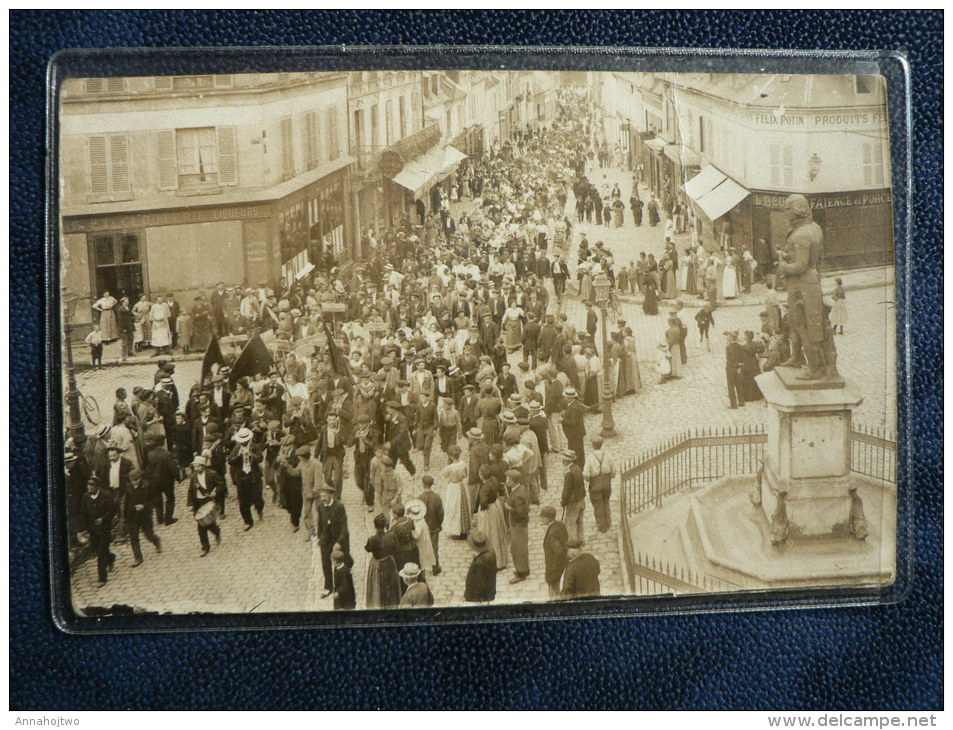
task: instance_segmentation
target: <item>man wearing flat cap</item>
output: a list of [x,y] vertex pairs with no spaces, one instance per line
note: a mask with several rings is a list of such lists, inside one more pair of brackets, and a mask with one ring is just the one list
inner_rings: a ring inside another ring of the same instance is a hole
[[584,440],[586,433],[584,422],[584,416],[587,409],[580,401],[578,393],[575,388],[570,387],[563,390],[563,399],[565,406],[562,415],[562,428],[567,440],[568,449],[574,452],[578,465],[582,467],[585,461],[585,449]]
[[521,470],[511,469],[506,472],[506,491],[508,495],[503,502],[509,516],[510,528],[510,542],[514,568],[514,574],[509,582],[513,584],[525,581],[530,574],[529,557],[528,529],[530,506],[530,492],[523,483]]
[[80,515],[79,526],[88,533],[90,549],[96,554],[98,575],[100,586],[108,581],[108,574],[115,562],[116,557],[111,551],[113,521],[117,513],[114,496],[107,490],[102,489],[102,481],[98,476],[91,476],[87,484],[87,493],[83,495],[80,505]]

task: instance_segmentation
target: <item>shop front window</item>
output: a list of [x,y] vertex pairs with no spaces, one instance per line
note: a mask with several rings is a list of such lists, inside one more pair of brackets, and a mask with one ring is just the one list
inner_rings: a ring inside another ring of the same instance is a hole
[[91,256],[94,272],[94,297],[98,298],[108,291],[116,297],[128,296],[133,303],[144,292],[139,233],[118,233],[92,236],[90,240]]

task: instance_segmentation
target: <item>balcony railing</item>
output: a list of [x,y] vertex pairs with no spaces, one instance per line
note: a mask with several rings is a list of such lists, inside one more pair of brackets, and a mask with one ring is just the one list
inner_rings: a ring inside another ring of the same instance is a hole
[[436,145],[440,140],[441,135],[439,123],[433,122],[418,131],[400,140],[389,146],[369,145],[352,147],[352,154],[358,159],[358,173],[368,175],[376,172],[381,154],[388,149],[396,152],[406,161],[417,157]]

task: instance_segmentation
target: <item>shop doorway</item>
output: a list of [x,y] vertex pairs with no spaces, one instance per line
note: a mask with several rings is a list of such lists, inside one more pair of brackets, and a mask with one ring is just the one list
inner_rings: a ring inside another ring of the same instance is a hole
[[93,263],[93,297],[94,301],[108,291],[116,298],[128,297],[131,302],[136,302],[144,291],[144,284],[140,237],[139,233],[114,233],[89,236],[90,259]]

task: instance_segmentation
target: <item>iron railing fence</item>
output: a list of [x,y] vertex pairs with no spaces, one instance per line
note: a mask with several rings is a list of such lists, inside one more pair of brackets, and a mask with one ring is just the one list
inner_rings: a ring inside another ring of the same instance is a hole
[[[759,425],[693,429],[671,438],[622,465],[620,498],[623,560],[629,589],[636,595],[651,595],[671,593],[702,593],[735,590],[729,583],[638,551],[633,544],[627,518],[647,509],[660,507],[665,497],[680,491],[705,484],[730,474],[755,474],[761,468],[767,436],[766,427]],[[853,424],[850,439],[852,472],[890,483],[896,484],[897,452],[896,436],[890,429]]]

